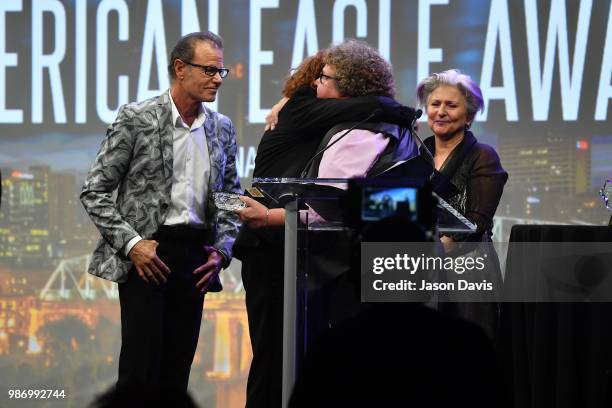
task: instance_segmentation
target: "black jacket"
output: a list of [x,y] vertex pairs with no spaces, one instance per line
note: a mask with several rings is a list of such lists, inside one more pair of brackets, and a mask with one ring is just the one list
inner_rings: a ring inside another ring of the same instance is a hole
[[[468,236],[460,234],[452,235],[456,241],[468,240],[473,241],[490,241],[491,231],[493,224],[493,219],[509,174],[502,168],[498,153],[490,146],[479,143],[470,131],[466,131],[464,139],[450,154],[439,170],[460,192],[446,201],[451,205],[465,215],[465,217],[477,225],[477,232]],[[433,136],[425,140],[425,143],[432,153],[435,154],[435,141]]]
[[[279,112],[278,123],[274,130],[265,132],[259,144],[253,174],[253,178],[298,177],[308,162],[313,156],[326,133],[338,123],[364,120],[374,113],[371,121],[382,121],[407,127],[413,120],[415,110],[401,105],[392,98],[371,95],[344,99],[318,99],[313,89],[308,87],[303,87],[298,90]],[[243,225],[234,246],[235,256],[240,260],[243,248],[267,246],[282,249],[284,227],[259,228],[257,231]]]
[[382,121],[407,127],[414,117],[414,110],[401,105],[391,98],[378,96],[366,96],[344,99],[318,99],[313,89],[305,86],[297,91],[279,112],[278,123],[273,131],[265,131],[258,147],[253,177],[257,178],[266,177],[298,177],[303,168],[314,154],[324,135],[334,126],[343,122],[355,122],[364,120],[373,114],[371,121]]

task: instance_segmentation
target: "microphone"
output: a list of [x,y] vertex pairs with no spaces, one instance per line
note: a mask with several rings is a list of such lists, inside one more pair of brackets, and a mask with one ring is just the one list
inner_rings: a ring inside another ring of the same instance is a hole
[[434,177],[435,171],[435,164],[433,155],[427,147],[419,136],[417,132],[416,126],[416,121],[421,117],[423,112],[421,109],[416,109],[413,120],[410,128],[411,132],[416,139],[419,143],[419,146],[424,152],[427,157],[426,160],[430,163],[432,167],[432,171],[429,177],[429,181]]
[[423,109],[417,109],[414,114],[413,123],[422,116],[423,111],[421,110]]
[[347,130],[339,137],[333,142],[329,144],[324,148],[317,152],[307,163],[300,174],[300,178],[305,178],[308,172],[310,167],[315,159],[320,155],[321,155],[328,149],[338,142],[343,138],[350,132],[359,126],[368,121],[374,117],[383,113],[383,108],[377,108],[370,113],[367,117],[354,125]]

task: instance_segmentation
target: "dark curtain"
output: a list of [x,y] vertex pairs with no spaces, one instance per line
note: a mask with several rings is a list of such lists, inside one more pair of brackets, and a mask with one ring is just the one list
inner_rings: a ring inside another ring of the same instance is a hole
[[[529,408],[612,407],[612,303],[507,303],[502,305],[502,332],[501,351],[509,398],[514,408]],[[612,242],[612,227],[582,226],[517,225],[512,229],[510,242]],[[519,278],[521,273],[538,273],[534,270],[528,271],[516,269],[509,262],[506,272],[506,283]]]

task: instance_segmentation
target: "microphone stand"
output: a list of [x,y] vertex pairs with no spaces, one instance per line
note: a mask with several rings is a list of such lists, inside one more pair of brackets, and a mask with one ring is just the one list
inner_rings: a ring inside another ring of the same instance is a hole
[[415,116],[412,122],[410,129],[412,133],[416,139],[419,143],[419,147],[425,152],[425,156],[427,156],[427,161],[432,165],[432,171],[429,177],[430,182],[432,180],[435,174],[435,164],[433,155],[427,147],[424,142],[419,136],[417,132],[416,125],[416,121],[422,116],[423,110],[419,109],[415,111]]

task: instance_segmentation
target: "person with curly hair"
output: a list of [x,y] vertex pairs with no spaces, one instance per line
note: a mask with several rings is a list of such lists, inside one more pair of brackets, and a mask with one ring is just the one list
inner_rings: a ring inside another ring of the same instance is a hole
[[[414,110],[399,104],[392,97],[392,81],[386,81],[391,87],[372,86],[371,83],[384,82],[390,75],[390,67],[381,78],[376,75],[376,66],[364,61],[363,66],[370,66],[371,71],[363,70],[362,74],[371,80],[361,81],[359,94],[341,95],[328,95],[328,87],[333,86],[324,75],[331,74],[324,69],[329,57],[329,51],[320,51],[304,61],[287,81],[283,90],[283,98],[275,107],[268,126],[258,146],[253,177],[298,177],[318,150],[324,137],[335,125],[345,122],[360,122],[376,111],[381,111],[380,117],[371,117],[408,128],[414,116]],[[242,277],[246,295],[246,303],[253,354],[247,386],[247,407],[281,407],[282,385],[283,296],[284,256],[284,230],[280,222],[266,222],[266,208],[254,201],[249,201],[251,205],[259,204],[263,211],[260,224],[249,222],[244,224],[233,249],[236,257],[242,261]],[[331,49],[333,53],[344,48],[338,46]],[[354,63],[347,58],[346,64]],[[338,66],[339,72],[346,67]],[[354,70],[349,75],[358,75]],[[365,156],[364,161],[373,160]]]
[[[408,127],[415,111],[399,104],[392,98],[395,94],[390,66],[379,55],[380,61],[369,69],[358,72],[352,68],[346,75],[365,76],[366,80],[358,78],[344,80],[347,87],[355,86],[357,92],[341,96],[318,94],[318,90],[325,80],[322,68],[327,64],[328,50],[322,50],[305,59],[287,80],[283,89],[283,97],[272,109],[267,118],[267,127],[258,146],[253,178],[284,177],[299,177],[309,160],[315,153],[323,137],[331,128],[339,123],[362,120],[375,111],[381,112],[371,119]],[[375,53],[366,43],[350,40],[330,50],[341,50],[350,44],[360,44],[360,48],[368,48]],[[379,67],[384,67],[385,72],[381,78],[375,78],[375,70]],[[339,54],[336,58],[339,64],[344,64]],[[356,63],[345,57],[347,64]]]
[[295,94],[301,87],[311,85],[312,89],[316,89],[316,85],[314,83],[320,74],[322,69],[325,64],[324,60],[327,52],[327,50],[323,49],[311,56],[305,58],[299,66],[298,68],[292,70],[292,74],[288,77],[282,90],[283,98],[283,102],[285,102]]
[[[333,87],[343,99],[365,95],[379,95],[391,97],[395,97],[395,84],[391,66],[375,49],[365,42],[357,40],[348,40],[329,49],[324,60],[325,66],[320,77],[322,85],[328,79],[333,79]],[[322,95],[317,88],[319,97],[329,97]],[[326,71],[334,76],[325,75]]]
[[[307,164],[302,174],[310,178],[363,178],[371,174],[381,156],[386,153],[394,160],[404,160],[418,154],[416,145],[406,129],[384,123],[365,123],[346,133],[357,121],[340,123],[330,130],[321,141],[315,152],[326,150]],[[329,49],[323,59],[324,65],[316,80],[316,93],[318,98],[340,100],[369,95],[377,95],[393,99],[395,95],[395,85],[391,65],[373,48],[363,41],[348,40]],[[237,211],[243,222],[254,228],[284,225],[284,212],[283,208],[269,209],[249,197],[242,197],[249,207]],[[316,215],[311,213],[311,219],[320,220]],[[283,105],[283,99],[278,104]]]

